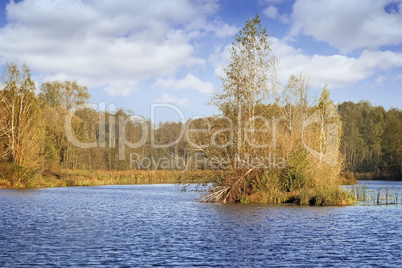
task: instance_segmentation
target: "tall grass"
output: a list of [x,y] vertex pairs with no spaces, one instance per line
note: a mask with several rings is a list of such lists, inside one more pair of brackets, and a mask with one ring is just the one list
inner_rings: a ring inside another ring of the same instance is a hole
[[356,185],[349,188],[349,193],[354,199],[356,203],[363,202],[369,204],[379,204],[377,205],[386,204],[384,205],[393,204],[402,204],[402,200],[399,197],[399,191],[388,186],[384,188],[379,188],[371,190],[366,187],[366,185],[358,186],[360,185]]
[[212,177],[212,171],[199,171],[187,172],[167,170],[155,170],[157,171],[139,170],[111,171],[101,170],[92,171],[86,170],[63,170],[59,172],[48,171],[42,172],[42,175],[31,178],[28,182],[21,181],[17,186],[14,182],[15,180],[12,174],[0,177],[0,188],[32,188],[55,187],[85,186],[106,185],[141,184],[152,184],[193,183],[204,183]]

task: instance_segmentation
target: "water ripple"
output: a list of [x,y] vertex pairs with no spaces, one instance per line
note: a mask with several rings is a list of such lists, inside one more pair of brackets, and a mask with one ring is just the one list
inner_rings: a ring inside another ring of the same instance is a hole
[[402,267],[402,205],[379,206],[323,207],[300,207],[293,205],[242,205],[198,203],[193,201],[201,194],[194,192],[183,192],[174,185],[137,185],[129,186],[84,187],[45,189],[25,191],[0,190],[0,267],[85,266],[111,266],[132,267],[165,266],[169,267],[200,266],[218,267],[227,266],[243,267],[268,266],[282,267],[335,266],[376,266]]

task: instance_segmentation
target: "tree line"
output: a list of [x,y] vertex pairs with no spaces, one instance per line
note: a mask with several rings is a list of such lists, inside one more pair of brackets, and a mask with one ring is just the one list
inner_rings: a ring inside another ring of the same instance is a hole
[[[147,125],[149,134],[153,128],[154,141],[156,145],[174,144],[165,148],[152,148],[150,134],[141,148],[126,148],[125,160],[119,160],[119,136],[115,135],[113,140],[110,136],[110,129],[119,130],[119,117],[129,119],[133,112],[120,109],[115,112],[97,111],[89,106],[74,113],[71,125],[74,137],[81,142],[91,142],[99,140],[99,117],[105,117],[105,145],[92,148],[80,148],[71,144],[66,136],[65,121],[68,111],[82,104],[87,104],[90,97],[87,88],[74,81],[55,81],[43,83],[37,91],[31,77],[29,67],[23,66],[20,70],[16,64],[8,64],[3,75],[3,87],[0,93],[0,105],[1,115],[0,120],[1,132],[0,147],[2,174],[16,180],[38,175],[44,170],[77,169],[100,170],[155,169],[181,169],[188,164],[188,168],[211,169],[214,165],[204,165],[190,161],[195,159],[195,152],[217,156],[222,152],[207,152],[201,148],[194,148],[194,144],[204,144],[211,140],[207,133],[192,133],[191,144],[184,138],[178,140],[183,127],[182,122],[164,122],[155,126],[148,118]],[[402,173],[402,111],[393,107],[387,111],[382,106],[372,106],[367,100],[357,103],[347,102],[337,105],[342,125],[340,152],[344,161],[342,170],[361,173],[370,173],[376,178],[400,178]],[[289,103],[282,106],[261,104],[254,106],[253,117],[269,114],[278,118],[287,115],[283,120],[287,125],[289,137],[279,137],[288,140],[281,154],[288,159],[295,143],[291,137],[301,137],[294,132],[301,130],[295,126],[304,109],[295,103]],[[211,117],[195,120],[190,125],[196,129],[207,129],[206,119],[214,123],[211,130],[229,128],[228,120],[219,117]],[[132,143],[138,142],[144,134],[142,126],[134,120],[125,125],[125,138]],[[164,158],[169,159],[170,163],[155,167],[155,163],[129,158],[132,153],[144,159],[153,159]],[[236,102],[220,102],[225,115],[237,122],[237,114],[229,110],[237,108],[228,106]],[[291,84],[300,81],[302,77],[293,76],[284,94],[289,102]],[[227,143],[229,131],[225,131],[214,138],[222,144]],[[257,118],[254,122],[254,129],[260,129],[261,123]],[[253,138],[255,143],[265,138],[256,134]],[[244,158],[240,150],[236,157]],[[234,129],[236,135],[238,130]],[[242,148],[244,154],[246,149]]]
[[[0,178],[11,182],[13,186],[24,185],[28,181],[40,176],[43,172],[81,169],[86,170],[117,170],[140,169],[158,169],[151,159],[163,158],[170,160],[169,165],[163,165],[161,169],[173,169],[182,170],[191,152],[189,144],[181,140],[175,143],[182,129],[182,122],[167,122],[156,125],[149,119],[144,119],[142,123],[134,119],[134,113],[128,110],[118,109],[112,113],[105,110],[95,110],[89,102],[90,95],[87,88],[74,81],[46,81],[36,88],[31,76],[31,71],[25,64],[21,68],[15,64],[7,64],[3,73],[0,94]],[[72,139],[84,144],[96,143],[96,146],[86,147],[74,145]],[[143,141],[141,146],[132,148],[125,145],[137,143]],[[142,162],[132,157],[132,153],[136,156],[141,156]],[[66,128],[66,120],[70,114],[71,120]],[[165,144],[173,144],[160,148],[154,148]],[[120,157],[123,146],[124,157]],[[124,137],[118,134],[124,132]],[[151,146],[151,132],[153,137]],[[144,131],[144,122],[146,127]]]
[[344,158],[344,170],[354,172],[363,173],[367,174],[369,178],[384,179],[402,179],[402,110],[396,108],[392,108],[387,111],[381,106],[373,106],[367,101],[360,101],[359,103],[347,102],[342,103],[338,107],[342,122],[342,137],[340,150]]

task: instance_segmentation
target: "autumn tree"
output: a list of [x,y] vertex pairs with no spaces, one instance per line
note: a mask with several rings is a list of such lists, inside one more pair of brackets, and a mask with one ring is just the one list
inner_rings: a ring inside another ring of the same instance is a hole
[[[278,61],[271,51],[272,42],[269,38],[266,26],[262,25],[260,17],[257,13],[253,18],[247,20],[244,26],[235,37],[231,47],[229,64],[224,69],[224,75],[221,79],[221,91],[216,91],[210,103],[217,106],[228,120],[216,121],[217,125],[231,121],[230,127],[234,138],[223,148],[214,144],[203,150],[207,156],[217,156],[221,159],[225,158],[230,159],[231,163],[228,167],[232,172],[228,172],[227,186],[215,195],[221,197],[224,202],[238,198],[247,187],[247,176],[254,171],[258,165],[253,165],[246,159],[263,157],[266,152],[265,140],[261,138],[261,129],[267,130],[270,113],[265,110],[261,115],[259,107],[274,101],[278,89],[277,72]],[[257,142],[262,141],[264,145]]]
[[286,128],[282,132],[282,144],[286,145],[282,149],[283,153],[287,158],[296,150],[298,150],[297,146],[301,145],[302,132],[303,126],[307,119],[312,96],[310,94],[311,81],[310,77],[300,74],[298,75],[291,75],[280,96],[280,102],[282,106],[282,113],[281,119]]
[[[235,37],[235,41],[232,44],[229,64],[224,70],[224,77],[220,78],[222,82],[221,91],[216,91],[210,103],[215,105],[222,111],[223,115],[229,117],[234,123],[234,130],[236,137],[234,138],[235,156],[238,160],[242,159],[246,153],[249,154],[253,151],[252,145],[256,142],[256,137],[257,107],[274,99],[275,94],[278,88],[277,73],[277,69],[278,61],[272,53],[271,47],[273,41],[269,40],[266,27],[261,24],[261,20],[258,14],[253,18],[247,20],[244,26]],[[245,140],[245,135],[248,135],[248,141]]]
[[[13,163],[13,170],[10,175],[10,179],[14,185],[18,185],[22,180],[33,176],[34,169],[37,169],[40,162],[40,158],[42,147],[42,136],[40,116],[40,112],[37,99],[35,95],[35,84],[31,77],[30,70],[26,65],[22,65],[21,71],[16,64],[7,64],[3,76],[3,86],[0,96],[0,111],[1,115],[0,120],[0,135],[3,145],[3,158],[6,162]],[[28,172],[31,175],[27,176]]]
[[40,90],[39,98],[51,107],[56,108],[62,107],[66,110],[70,110],[78,105],[86,103],[90,96],[87,87],[81,85],[76,82],[78,81],[70,81],[66,80],[62,82],[58,81],[52,81],[46,82],[41,85]]
[[[90,96],[87,87],[81,85],[74,81],[69,81],[67,80],[62,82],[58,81],[51,81],[45,82],[41,85],[39,94],[38,96],[41,104],[41,108],[47,116],[45,118],[46,131],[45,156],[48,161],[48,166],[54,166],[60,164],[65,168],[78,166],[74,163],[78,163],[76,152],[80,148],[73,148],[67,139],[64,127],[64,122],[68,111],[75,108],[79,105],[87,103]],[[73,119],[73,129],[76,130],[84,139],[83,135],[88,135],[87,131],[78,128],[88,127],[81,123],[84,121],[77,115]]]
[[39,110],[37,99],[35,95],[35,84],[31,78],[30,69],[24,64],[21,71],[16,64],[7,64],[3,76],[3,86],[1,100],[1,118],[2,124],[1,135],[6,141],[5,158],[19,166],[23,165],[35,158],[34,154],[40,150],[38,142],[39,136],[37,129],[38,120],[40,111]]

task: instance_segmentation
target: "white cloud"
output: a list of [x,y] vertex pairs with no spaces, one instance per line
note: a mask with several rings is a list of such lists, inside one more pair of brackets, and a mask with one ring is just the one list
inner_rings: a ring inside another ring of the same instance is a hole
[[277,8],[271,5],[269,6],[268,7],[264,9],[263,14],[267,16],[268,18],[275,19],[277,17],[278,13],[278,12]]
[[126,96],[130,94],[130,92],[135,91],[133,90],[137,89],[136,82],[134,81],[125,80],[117,81],[119,80],[114,80],[108,84],[104,89],[105,92],[112,96],[115,95],[121,95]]
[[402,43],[402,3],[397,3],[393,5],[399,5],[399,10],[394,8],[390,10],[390,5],[391,1],[368,0],[354,1],[346,1],[328,0],[319,2],[312,0],[297,0],[293,7],[292,21],[293,23],[289,36],[294,37],[301,33],[312,36],[316,40],[326,42],[346,53],[350,52],[356,49],[363,49],[367,48],[374,49],[384,46],[391,45],[397,45]]
[[214,74],[218,77],[224,77],[225,74],[223,68],[228,65],[228,64],[230,60],[230,50],[232,46],[231,44],[225,46],[221,45],[222,46],[217,46],[214,51],[210,56],[208,60],[213,66],[214,68]]
[[277,5],[283,2],[282,0],[264,0],[266,1],[261,1],[260,4],[264,6],[267,5],[263,10],[262,14],[271,19],[274,19],[279,21],[284,24],[288,24],[290,23],[290,19],[289,14],[280,14],[278,8],[274,5]]
[[163,93],[161,98],[156,99],[155,102],[155,103],[172,104],[177,104],[177,105],[185,107],[189,107],[190,101],[186,98],[178,98],[168,95],[170,94]]
[[383,86],[384,84],[385,79],[386,81],[386,77],[382,76],[378,76],[376,79],[376,84],[379,86]]
[[394,78],[395,81],[402,80],[402,74],[400,74],[398,75]]
[[[179,68],[205,65],[205,60],[195,55],[195,48],[191,40],[199,35],[200,30],[212,32],[217,36],[229,36],[235,31],[234,27],[219,21],[208,22],[207,18],[217,11],[218,5],[215,0],[198,1],[180,0],[165,1],[87,0],[66,1],[60,0],[26,0],[18,3],[11,2],[7,7],[7,23],[0,31],[0,65],[6,62],[25,63],[36,72],[43,74],[45,78],[62,77],[66,79],[75,79],[91,87],[104,87],[106,92],[113,95],[127,95],[130,91],[135,90],[137,82],[174,74]],[[205,22],[201,26],[200,21]]]
[[217,22],[212,31],[214,31],[218,37],[229,37],[233,36],[238,33],[239,29],[236,27],[235,26],[220,22]]
[[285,0],[265,0],[261,1],[269,4],[278,4],[283,2]]
[[170,88],[174,90],[194,90],[200,93],[205,94],[211,94],[213,91],[213,87],[211,83],[202,81],[198,78],[194,76],[191,74],[187,74],[187,76],[181,80],[177,80],[172,78],[162,79],[161,78],[156,81],[153,86],[157,86],[161,87]]
[[319,55],[315,55],[311,56],[303,54],[303,50],[297,49],[278,39],[272,38],[274,44],[272,48],[273,54],[277,56],[281,63],[279,73],[279,77],[282,84],[286,83],[291,74],[297,74],[301,72],[312,77],[315,87],[321,87],[326,83],[332,88],[337,88],[350,85],[370,77],[378,71],[389,71],[395,68],[402,67],[402,53],[398,53],[389,51],[374,51],[364,50],[358,58],[349,57],[342,55],[333,55],[329,56]]
[[264,9],[263,14],[269,18],[271,19],[275,19],[277,17],[278,13],[278,9],[275,7],[271,5]]
[[[270,37],[273,43],[272,52],[280,61],[278,72],[279,79],[282,85],[285,85],[291,74],[297,74],[301,73],[311,76],[313,82],[313,86],[319,88],[327,84],[332,88],[338,88],[351,85],[368,78],[377,73],[382,71],[389,72],[396,68],[402,67],[402,53],[387,51],[374,51],[364,50],[359,57],[356,58],[343,55],[334,55],[328,56],[316,54],[312,56],[304,54],[302,49],[297,49],[284,41],[276,38]],[[230,50],[231,44],[224,47],[222,46],[216,48],[214,52],[209,58],[209,62],[215,67],[214,74],[219,77],[223,77],[223,67],[229,63],[230,57]],[[402,79],[401,75],[394,79]]]
[[227,37],[231,37],[238,33],[239,30],[240,29],[232,25],[230,25],[219,20],[214,20],[216,21],[209,22],[206,20],[202,20],[198,21],[195,21],[191,23],[186,27],[190,30],[198,29],[192,33],[193,35],[198,37],[200,36],[204,37],[206,34],[210,33],[214,33],[216,37],[222,38]]

